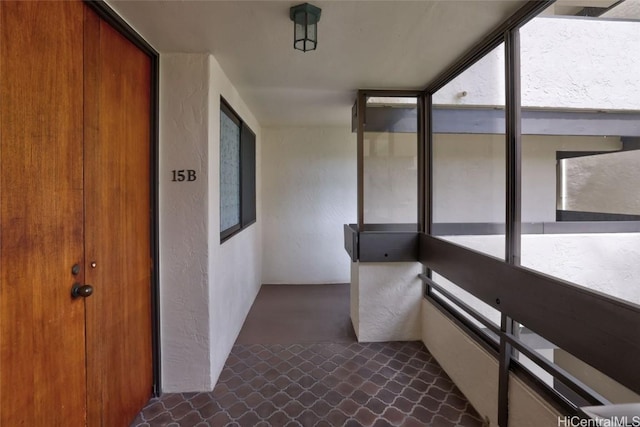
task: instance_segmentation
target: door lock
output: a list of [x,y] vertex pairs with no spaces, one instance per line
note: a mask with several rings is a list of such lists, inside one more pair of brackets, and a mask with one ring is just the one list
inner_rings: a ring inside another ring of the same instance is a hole
[[91,296],[93,292],[93,288],[92,286],[87,284],[83,285],[82,285],[78,283],[74,283],[71,290],[71,294],[73,298],[83,297],[84,298]]

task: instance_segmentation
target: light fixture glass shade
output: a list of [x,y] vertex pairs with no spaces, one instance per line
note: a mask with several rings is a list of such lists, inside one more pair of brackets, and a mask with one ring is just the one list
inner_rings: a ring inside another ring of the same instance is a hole
[[320,18],[321,13],[321,9],[312,5],[306,3],[290,8],[290,17],[293,22],[294,20],[294,47],[295,49],[304,51],[315,50],[317,46],[317,24]]

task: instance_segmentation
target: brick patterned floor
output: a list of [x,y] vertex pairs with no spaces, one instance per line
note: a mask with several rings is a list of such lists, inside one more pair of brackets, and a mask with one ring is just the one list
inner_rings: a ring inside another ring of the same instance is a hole
[[131,427],[164,426],[200,427],[211,426],[287,426],[321,427],[326,426],[483,426],[482,420],[464,397],[420,342],[393,342],[389,343],[338,343],[277,345],[254,344],[234,346],[213,392],[168,394],[150,401],[133,423]]

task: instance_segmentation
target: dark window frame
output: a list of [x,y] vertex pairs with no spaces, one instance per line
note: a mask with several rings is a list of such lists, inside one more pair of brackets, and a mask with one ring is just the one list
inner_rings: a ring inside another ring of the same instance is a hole
[[[518,321],[534,329],[539,334],[605,374],[636,392],[640,392],[640,376],[635,361],[628,357],[623,360],[619,355],[635,354],[640,347],[640,340],[626,331],[640,328],[640,306],[591,291],[553,277],[520,266],[520,238],[522,234],[521,210],[521,159],[522,111],[520,99],[519,29],[551,4],[554,0],[531,0],[427,86],[418,100],[422,108],[419,136],[421,147],[419,162],[419,215],[420,225],[418,254],[424,269],[425,298],[458,324],[482,345],[495,349],[499,363],[498,424],[506,427],[508,423],[509,378],[513,373],[526,382],[564,414],[580,414],[577,404],[539,380],[519,362],[516,356],[520,352],[571,390],[591,402],[608,403],[602,396],[533,352],[518,337]],[[440,239],[433,232],[433,183],[432,162],[434,94],[501,43],[505,43],[505,107],[506,179],[505,258],[495,258]],[[430,283],[432,270],[439,273],[502,313],[498,344],[486,341],[486,334],[461,314],[462,306],[454,308],[455,303],[436,297]],[[361,139],[365,126],[365,99],[370,90],[360,89],[356,103],[354,123],[358,133],[358,160],[363,156]],[[362,198],[363,169],[358,163],[358,226],[364,225]],[[534,304],[540,304],[552,314],[541,316]],[[534,298],[523,298],[523,288],[534,294]],[[385,94],[399,96],[403,91],[390,91]],[[571,310],[566,310],[567,301],[571,301]],[[608,344],[596,346],[588,344],[595,342]]]
[[224,98],[220,96],[220,112],[224,114],[236,124],[240,128],[239,142],[240,146],[239,161],[239,171],[240,175],[239,192],[239,216],[238,223],[226,229],[220,231],[220,242],[221,244],[256,222],[257,218],[256,211],[256,135]]
[[[427,86],[425,93],[426,108],[425,112],[424,159],[423,177],[426,207],[423,211],[420,254],[429,258],[434,254],[433,245],[448,245],[452,252],[438,260],[422,259],[426,281],[425,297],[439,309],[466,326],[467,332],[472,331],[471,338],[484,342],[481,330],[458,313],[461,308],[434,296],[430,284],[431,271],[448,270],[451,266],[471,280],[452,280],[458,285],[478,298],[478,293],[471,288],[487,279],[495,286],[483,300],[502,312],[498,357],[499,361],[498,424],[506,426],[508,421],[509,374],[513,373],[522,378],[556,407],[566,413],[580,414],[574,404],[538,380],[514,357],[517,352],[526,349],[514,331],[515,322],[511,314],[521,317],[532,314],[529,308],[498,308],[505,298],[498,298],[503,293],[514,292],[510,283],[495,284],[490,278],[503,277],[504,270],[529,277],[527,284],[532,290],[545,281],[555,286],[553,292],[548,292],[547,306],[556,308],[553,317],[557,322],[538,331],[542,336],[559,335],[555,343],[610,377],[637,392],[640,382],[635,364],[627,360],[612,360],[609,354],[617,354],[610,349],[623,349],[627,354],[638,348],[640,340],[630,338],[624,329],[634,330],[640,323],[640,307],[567,284],[560,279],[519,266],[521,229],[520,208],[521,191],[520,187],[521,171],[520,161],[522,110],[520,101],[519,28],[538,15],[541,10],[552,4],[553,0],[531,0]],[[494,258],[439,239],[433,235],[432,194],[432,174],[433,94],[466,70],[499,44],[505,42],[506,109],[507,175],[506,255],[504,259]],[[566,327],[570,322],[562,302],[567,300],[560,290],[571,295],[572,309],[580,313],[578,317],[595,323],[603,319],[610,322],[607,326],[598,325],[597,333],[589,334],[594,329],[584,326],[572,329]],[[564,385],[600,404],[609,403],[593,390],[567,375]],[[533,353],[531,360],[558,380],[559,372],[555,366]],[[595,348],[579,346],[588,341],[608,343],[606,353],[603,346]],[[477,265],[464,257],[462,251],[474,258],[483,260]],[[495,264],[485,271],[477,266],[485,262]],[[616,320],[610,319],[602,312],[612,312]],[[590,304],[606,310],[589,310]]]

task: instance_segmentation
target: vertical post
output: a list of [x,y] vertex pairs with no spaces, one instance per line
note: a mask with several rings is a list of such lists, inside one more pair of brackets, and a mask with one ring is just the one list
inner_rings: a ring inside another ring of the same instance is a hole
[[498,426],[503,427],[508,427],[509,409],[509,376],[512,353],[512,345],[506,341],[504,335],[513,333],[513,320],[504,314],[501,314],[501,331],[499,353],[499,368],[498,395]]
[[425,154],[426,150],[425,143],[425,106],[424,93],[422,93],[416,97],[417,105],[417,162],[418,166],[417,179],[417,186],[418,190],[417,199],[417,212],[418,232],[424,232],[426,227],[425,216],[426,201],[425,186]]
[[[505,37],[506,117],[506,220],[505,229],[505,259],[508,264],[520,265],[521,243],[521,118],[520,69],[520,48],[519,29],[515,28],[506,32]],[[508,409],[509,383],[509,374],[513,351],[511,345],[506,341],[505,335],[514,333],[514,320],[502,313],[501,320],[500,354],[499,361],[499,376],[498,423],[500,427],[507,427],[509,415]]]
[[363,231],[364,219],[364,132],[366,108],[366,94],[362,91],[358,91],[357,98],[357,171],[357,222],[359,232]]
[[[425,92],[420,96],[422,109],[421,114],[423,129],[422,143],[424,148],[422,155],[422,170],[418,169],[423,179],[423,183],[424,187],[422,191],[423,196],[422,225],[421,231],[429,235],[432,235],[433,217],[433,134],[432,93]],[[427,277],[432,278],[432,271],[426,267],[423,267],[423,272]],[[424,291],[425,296],[430,294],[432,288],[426,283]]]
[[506,234],[505,238],[506,244],[506,262],[515,265],[520,265],[521,238],[521,131],[520,60],[519,53],[520,49],[519,30],[515,29],[508,32],[505,38],[506,57],[505,64],[507,92],[506,107],[506,175]]
[[424,210],[424,232],[427,234],[432,234],[433,218],[433,114],[432,93],[426,93],[423,95],[424,101],[423,119],[424,123],[424,161],[423,159],[424,170],[422,174],[424,178],[425,193],[424,200],[425,205]]

